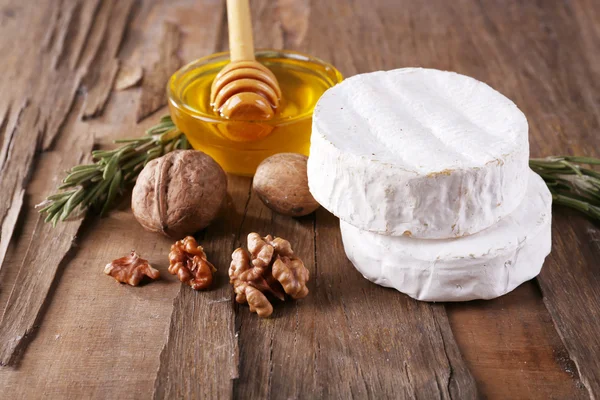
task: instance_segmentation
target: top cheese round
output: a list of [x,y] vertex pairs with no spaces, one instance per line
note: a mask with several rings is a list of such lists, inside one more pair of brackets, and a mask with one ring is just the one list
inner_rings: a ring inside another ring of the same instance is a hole
[[357,75],[326,91],[317,104],[314,112],[308,173],[310,191],[319,203],[344,221],[361,229],[389,235],[403,235],[424,238],[452,238],[476,233],[490,226],[514,210],[523,198],[527,186],[529,149],[527,119],[514,103],[484,83],[456,73],[420,68],[406,68],[390,71]]

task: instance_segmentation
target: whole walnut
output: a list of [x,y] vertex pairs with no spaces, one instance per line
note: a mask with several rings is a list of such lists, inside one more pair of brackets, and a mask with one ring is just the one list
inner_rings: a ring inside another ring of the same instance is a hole
[[303,155],[294,153],[279,153],[265,159],[258,167],[253,180],[253,189],[266,206],[280,214],[297,217],[307,215],[316,210],[320,206],[309,191],[307,173],[307,157]]
[[216,217],[225,199],[227,190],[227,177],[222,168],[209,156],[202,152],[194,150],[178,150],[167,154],[148,163],[141,172],[132,193],[132,210],[137,220],[145,229],[178,239],[186,236],[204,228]]

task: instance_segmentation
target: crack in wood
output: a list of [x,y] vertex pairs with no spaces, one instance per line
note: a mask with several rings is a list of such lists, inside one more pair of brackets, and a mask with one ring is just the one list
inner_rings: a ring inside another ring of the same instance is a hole
[[274,364],[273,363],[273,336],[271,336],[269,342],[269,358],[268,363],[269,369],[267,385],[267,399],[271,399],[272,397],[272,380]]
[[[7,108],[0,121],[0,172],[2,172],[7,159],[10,153],[10,148],[14,138],[14,134],[15,130],[14,126],[9,129],[9,121],[11,114],[11,108],[10,104]],[[20,113],[16,116],[16,120],[15,125],[19,121]]]
[[435,304],[431,305],[434,321],[437,327],[443,347],[443,352],[446,358],[448,366],[448,375],[445,388],[450,398],[455,399],[475,399],[479,397],[476,385],[475,380],[468,369],[461,355],[454,337],[443,305]]
[[[250,195],[250,182],[247,178],[229,177],[229,187],[236,186],[235,192],[231,194],[231,203],[222,217],[204,231],[204,239],[202,243],[210,259],[217,268],[217,288],[207,292],[197,292],[183,284],[174,300],[168,337],[160,355],[160,363],[154,383],[154,398],[159,399],[182,395],[187,398],[213,398],[232,392],[233,380],[238,374],[238,364],[237,345],[238,335],[235,331],[235,318],[232,305],[214,310],[214,303],[223,303],[224,296],[231,293],[227,275],[231,252],[239,238],[227,232],[238,232],[244,218],[242,214],[235,211],[244,208],[248,200],[244,197]],[[197,332],[204,339],[216,345],[211,350],[190,356],[190,349],[197,346],[197,338],[188,332]],[[198,379],[195,373],[204,376],[218,377],[208,384]],[[230,376],[222,376],[224,365],[229,365]],[[180,385],[181,381],[186,383],[184,389]]]
[[[600,309],[600,277],[590,266],[600,266],[600,247],[597,243],[598,235],[597,230],[584,221],[576,221],[582,217],[555,216],[555,223],[553,227],[553,255],[537,279],[538,283],[543,295],[543,300],[551,316],[557,331],[568,352],[568,360],[559,359],[559,365],[575,365],[577,370],[569,373],[579,376],[591,399],[595,399],[600,390],[600,376],[595,372],[600,370],[600,361],[593,349],[600,349],[600,338],[597,333],[600,328],[598,319],[590,318],[590,312]],[[589,260],[589,265],[582,261],[572,262],[569,243],[589,243],[588,247],[579,247],[584,260]],[[557,232],[557,222],[561,227],[560,236]],[[586,286],[580,283],[587,282]]]
[[[44,216],[40,215],[37,219],[37,223],[20,267],[13,287],[0,322],[0,365],[15,365],[18,361],[18,357],[29,342],[28,337],[34,330],[35,325],[42,313],[43,308],[47,303],[51,289],[59,268],[73,244],[82,220],[64,222],[55,228],[51,225],[44,222]],[[81,154],[89,155],[92,146],[90,141],[89,145]]]
[[137,122],[142,120],[167,104],[167,99],[165,91],[165,86],[169,78],[177,69],[181,65],[181,61],[178,55],[181,34],[177,24],[166,22],[163,27],[163,34],[159,49],[159,58],[149,69],[142,83],[142,91],[138,106],[136,117]]
[[[104,49],[109,54],[115,55],[125,33],[126,18],[115,18],[111,27],[111,40],[96,42],[84,48],[88,34],[95,34],[97,27],[92,15],[96,9],[96,3],[86,1],[86,7],[74,1],[63,7],[54,7],[50,4],[43,4],[39,12],[51,11],[51,24],[40,27],[45,38],[45,50],[29,63],[24,63],[21,84],[27,96],[22,102],[23,106],[12,110],[13,115],[17,115],[13,130],[3,143],[2,158],[2,168],[3,178],[0,182],[0,213],[2,220],[0,243],[0,266],[2,265],[24,201],[25,189],[35,168],[38,151],[49,150],[58,136],[63,133],[67,118],[71,115],[82,76],[99,50]],[[52,284],[56,278],[59,266],[70,248],[81,223],[80,220],[63,223],[55,229],[44,223],[41,215],[37,222],[30,247],[24,256],[0,324],[0,365],[12,364],[26,344],[25,338],[32,330],[50,296]],[[93,66],[100,76],[94,83],[94,87],[112,87],[112,82],[105,83],[104,65],[100,64]],[[75,70],[65,60],[78,60],[80,56],[73,54],[85,52],[91,56]],[[59,170],[70,168],[74,160],[70,157],[65,157]],[[96,28],[87,29],[78,25],[93,21]],[[92,147],[91,142],[83,151],[87,155]],[[120,7],[128,5],[129,2],[119,2]],[[116,7],[119,13],[125,9]],[[47,11],[42,7],[51,7]]]
[[120,66],[120,62],[117,56],[122,41],[126,34],[127,24],[131,17],[135,0],[120,0],[114,4],[109,13],[110,26],[105,25],[101,34],[102,38],[99,49],[96,53],[83,79],[82,84],[86,87],[90,88],[87,93],[85,109],[82,114],[83,119],[95,118],[102,113],[107,103],[113,87]]
[[57,22],[54,26],[55,30],[49,43],[49,50],[54,56],[51,61],[51,67],[56,70],[69,55],[69,49],[73,40],[77,35],[77,26],[79,22],[81,7],[81,2],[75,1],[70,3],[64,11],[60,13]]
[[[0,268],[2,268],[3,261],[17,221],[23,202],[25,191],[33,164],[33,160],[37,145],[43,132],[36,127],[39,116],[38,110],[32,105],[25,104],[22,109],[18,110],[19,120],[16,121],[14,130],[11,134],[10,145],[7,149],[3,172],[3,178],[0,182],[0,213],[2,225],[0,241]],[[17,132],[21,127],[24,132],[31,132],[30,143],[20,139]]]
[[[246,381],[252,368],[259,369],[255,377],[264,378],[264,357],[269,353],[269,395],[276,397],[392,397],[393,393],[422,398],[447,391],[452,398],[460,398],[472,388],[455,357],[458,352],[445,318],[434,309],[435,323],[422,317],[425,309],[399,295],[364,282],[344,259],[333,218],[314,219],[308,233],[295,229],[307,221],[288,222],[251,203],[249,196],[237,236],[221,239],[210,252],[229,255],[243,231],[253,228],[291,233],[314,262],[310,297],[292,306],[278,305],[273,320],[260,321],[243,306],[231,310],[224,299],[231,291],[216,292],[213,299],[180,288],[180,301],[173,309],[190,311],[171,317],[186,323],[201,312],[209,323],[214,315],[228,316],[222,326],[205,329],[233,335],[222,342],[203,335],[201,347],[193,339],[199,329],[169,327],[169,342],[185,341],[183,346],[164,348],[179,353],[169,355],[172,371],[165,379],[181,376],[177,369],[189,368],[188,375],[203,381],[212,397],[231,395],[233,378],[238,389],[249,388],[244,394],[262,393],[261,381]],[[481,1],[479,8],[462,1],[460,11],[441,1],[423,9],[405,1],[402,13],[394,14],[397,5],[382,1],[342,3],[310,2],[311,11],[306,17],[309,29],[290,19],[296,15],[291,7],[288,22],[278,9],[264,1],[260,3],[259,41],[303,47],[308,53],[323,57],[351,73],[414,63],[454,69],[487,79],[516,100],[530,117],[533,151],[552,155],[558,148],[576,153],[594,151],[595,134],[599,118],[594,106],[596,42],[592,23],[597,9],[587,0],[558,5],[524,2],[514,6]],[[19,45],[19,63],[6,59],[6,75],[0,78],[3,92],[9,94],[0,106],[0,172],[0,216],[2,220],[0,264],[24,202],[27,180],[35,172],[37,151],[52,149],[54,140],[75,134],[64,127],[67,117],[71,118],[78,89],[91,95],[96,85],[112,79],[116,61],[108,61],[98,83],[91,77],[106,49],[102,47],[109,29],[121,29],[111,17],[118,1],[60,1],[40,3],[26,12],[31,16],[43,15],[42,24],[28,26],[24,43],[45,45],[40,55]],[[587,321],[598,300],[593,266],[598,264],[597,234],[582,231],[594,227],[568,213],[577,223],[558,218],[561,237],[539,280],[551,316],[591,395],[598,392],[596,351],[595,321]],[[210,50],[203,42],[225,48],[226,28],[224,8],[218,8],[219,24],[207,24],[206,35],[190,35],[190,23],[182,28],[185,51]],[[225,390],[220,391],[202,371],[202,349],[211,346],[227,355],[211,360]],[[30,289],[56,280],[48,268],[41,277],[31,276]],[[448,371],[437,372],[425,363],[446,356]],[[246,336],[267,332],[272,341],[266,346]],[[571,368],[570,358],[562,351],[556,356],[564,369]],[[302,372],[292,378],[278,370],[281,364]],[[96,109],[101,109],[111,98],[102,99],[107,91],[100,87]],[[26,11],[19,7],[1,11],[12,19]],[[39,320],[14,337],[23,342]],[[426,349],[409,330],[428,336]],[[573,41],[571,46],[559,46],[557,33]],[[105,389],[99,379],[85,393]],[[344,332],[344,317],[352,321],[352,332]],[[19,278],[27,275],[23,263],[17,264]],[[143,21],[136,29],[145,29],[157,20]],[[14,45],[1,39],[3,51]],[[290,5],[289,0],[278,0],[278,7]],[[321,37],[340,37],[334,44]],[[109,334],[124,333],[111,325]],[[32,109],[16,106],[27,101]],[[582,59],[587,62],[574,63],[562,62]],[[437,381],[423,381],[424,374]],[[188,378],[178,382],[187,388]],[[581,254],[572,253],[576,243]],[[65,160],[59,168],[71,167]],[[130,126],[116,123],[116,129]],[[49,304],[47,294],[41,305]],[[45,390],[58,390],[50,384]],[[13,392],[17,385],[6,385]]]

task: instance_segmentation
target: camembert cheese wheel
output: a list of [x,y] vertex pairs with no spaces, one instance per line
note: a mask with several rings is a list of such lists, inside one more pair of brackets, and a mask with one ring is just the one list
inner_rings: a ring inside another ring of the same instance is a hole
[[439,240],[420,239],[383,235],[361,230],[341,221],[341,229],[344,247],[348,257],[363,276],[379,285],[394,288],[416,299],[426,301],[464,301],[476,299],[491,299],[510,292],[522,283],[538,275],[545,259],[551,249],[551,195],[543,180],[533,172],[529,172],[529,185],[524,200],[513,212],[488,229],[467,237]]
[[486,84],[469,77],[450,72],[417,68],[406,68],[390,71],[357,75],[328,90],[320,99],[314,111],[308,174],[310,191],[319,203],[342,220],[361,229],[388,235],[397,235],[436,239],[458,237],[476,233],[492,225],[513,211],[522,200],[527,186],[529,149],[527,119],[513,102]]

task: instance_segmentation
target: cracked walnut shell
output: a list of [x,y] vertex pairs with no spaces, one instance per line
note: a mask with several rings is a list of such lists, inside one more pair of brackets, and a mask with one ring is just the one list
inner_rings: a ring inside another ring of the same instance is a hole
[[159,271],[153,268],[148,262],[148,261],[140,257],[136,252],[132,250],[130,255],[114,260],[106,265],[104,270],[105,274],[109,275],[119,282],[128,284],[132,286],[137,286],[145,276],[146,276],[153,280],[158,279],[160,275]]
[[274,238],[270,235],[263,237],[256,233],[250,233],[247,240],[248,251],[241,248],[236,249],[232,255],[232,260],[229,271],[230,281],[234,288],[237,303],[248,303],[251,312],[255,312],[262,317],[269,317],[274,309],[265,294],[270,294],[283,301],[286,294],[295,299],[305,298],[309,291],[306,285],[309,278],[309,273],[300,259],[295,256],[289,242],[281,238]]
[[180,281],[187,284],[191,287],[196,290],[206,289],[210,287],[213,281],[213,275],[217,269],[209,262],[203,249],[192,236],[188,236],[183,239],[176,242],[171,246],[171,250],[169,254],[170,265],[168,270],[172,275],[177,275]]

